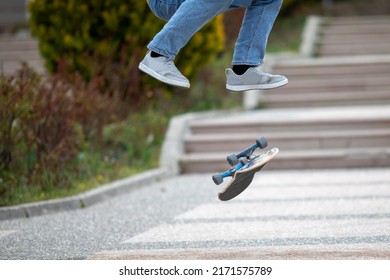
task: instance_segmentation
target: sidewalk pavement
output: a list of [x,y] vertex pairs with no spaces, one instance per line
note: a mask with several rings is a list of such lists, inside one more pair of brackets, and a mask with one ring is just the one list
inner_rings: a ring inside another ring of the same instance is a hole
[[[258,173],[251,187],[236,199],[229,202],[206,201],[194,208],[175,216],[172,220],[125,240],[124,245],[127,249],[104,251],[90,257],[90,259],[390,259],[390,168],[382,169],[361,169],[268,171]],[[199,186],[202,192],[206,191],[204,180]],[[199,180],[199,177],[191,180]]]
[[224,202],[217,200],[217,194],[224,186],[215,186],[211,179],[211,174],[177,176],[139,188],[86,208],[29,218],[0,221],[0,259],[189,259],[376,259],[390,259],[390,168],[370,169],[299,170],[279,171],[266,169],[257,174],[253,183],[246,191],[232,201]]

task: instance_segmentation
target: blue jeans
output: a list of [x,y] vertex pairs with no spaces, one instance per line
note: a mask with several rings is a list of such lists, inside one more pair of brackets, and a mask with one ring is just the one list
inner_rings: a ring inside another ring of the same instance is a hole
[[229,10],[236,8],[246,8],[246,12],[243,21],[235,46],[232,65],[246,65],[257,66],[263,63],[269,34],[282,4],[283,0],[147,0],[151,9],[156,16],[168,22],[147,46],[151,50],[173,59],[177,54],[188,42],[197,31],[216,16]]

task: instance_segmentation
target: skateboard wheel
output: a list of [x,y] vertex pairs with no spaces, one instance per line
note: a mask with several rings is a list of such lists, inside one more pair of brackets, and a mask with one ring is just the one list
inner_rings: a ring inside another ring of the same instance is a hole
[[212,178],[214,182],[216,185],[220,185],[223,181],[223,179],[221,175],[220,174],[216,174],[212,176]]
[[261,149],[263,149],[267,147],[268,146],[268,142],[267,141],[264,137],[259,137],[261,138],[257,138],[256,141],[257,146]]
[[237,156],[234,154],[230,154],[232,155],[227,156],[227,160],[230,165],[233,166],[237,165],[239,161],[238,160]]

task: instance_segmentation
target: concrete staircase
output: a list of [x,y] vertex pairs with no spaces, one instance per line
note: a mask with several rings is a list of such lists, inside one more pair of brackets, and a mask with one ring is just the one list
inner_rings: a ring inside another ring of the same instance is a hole
[[267,167],[271,169],[295,169],[369,167],[390,166],[390,36],[385,36],[390,30],[390,17],[363,17],[359,18],[337,18],[323,20],[318,36],[318,58],[300,58],[276,61],[271,72],[285,74],[290,79],[287,87],[263,92],[262,100],[267,109],[191,121],[185,138],[184,153],[180,159],[181,172],[186,173],[211,172],[222,171],[228,167],[225,159],[228,154],[239,151],[254,143],[256,137],[262,136],[266,137],[271,147],[278,146],[281,152]]
[[45,73],[43,59],[41,58],[38,47],[38,43],[35,39],[30,36],[26,34],[20,34],[18,35],[6,35],[0,36],[0,74],[9,75],[13,74],[20,68],[23,61],[39,73]]
[[21,63],[24,62],[40,73],[44,73],[44,62],[40,55],[37,41],[29,35],[28,31],[24,31],[22,30],[16,31],[15,27],[27,26],[27,10],[26,6],[28,1],[24,0],[2,0],[0,3],[0,32],[4,32],[0,36],[0,75],[12,75],[21,67]]
[[272,72],[285,74],[290,80],[288,86],[268,91],[263,92],[263,101],[268,108],[273,107],[301,107],[324,106],[346,106],[376,104],[390,104],[390,81],[389,77],[390,69],[390,55],[374,55],[339,57],[322,57],[314,59],[300,59],[289,61],[280,61],[275,64]]
[[185,139],[185,153],[181,158],[181,172],[186,173],[208,172],[221,170],[227,167],[226,156],[231,153],[240,151],[247,146],[254,144],[254,139],[260,136],[266,137],[270,147],[278,147],[281,152],[267,167],[273,169],[310,168],[334,168],[357,167],[390,166],[390,106],[384,105],[373,106],[342,107],[269,109],[201,120],[195,120],[190,123],[190,130]]
[[375,17],[353,17],[329,19],[324,21],[321,36],[318,52],[320,56],[334,56],[380,54],[390,54],[390,17],[380,16]]

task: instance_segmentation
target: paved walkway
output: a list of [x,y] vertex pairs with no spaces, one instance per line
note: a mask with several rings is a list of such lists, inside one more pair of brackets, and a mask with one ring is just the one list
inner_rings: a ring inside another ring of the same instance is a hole
[[219,188],[213,184],[210,174],[181,176],[145,187],[88,208],[26,219],[0,221],[0,259],[212,259],[390,259],[390,168],[376,169],[323,170],[301,171],[275,171],[265,170],[257,175],[252,186],[236,199],[229,202],[220,202],[215,198]]

